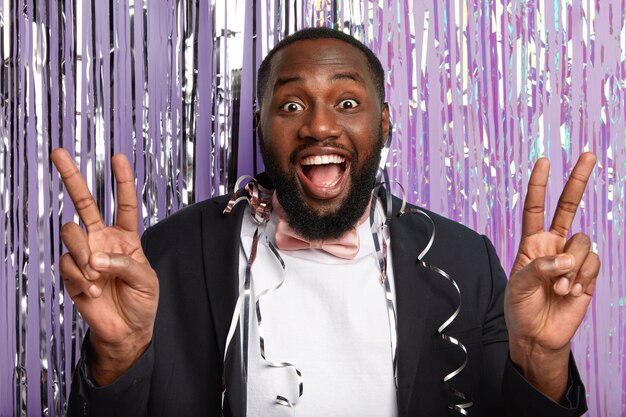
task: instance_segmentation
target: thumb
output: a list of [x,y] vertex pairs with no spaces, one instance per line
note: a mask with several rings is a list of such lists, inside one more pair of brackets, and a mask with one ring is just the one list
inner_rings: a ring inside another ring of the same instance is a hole
[[90,256],[89,261],[89,265],[94,269],[102,273],[119,278],[132,288],[141,291],[150,292],[155,290],[158,285],[156,274],[147,262],[139,262],[128,255],[100,252],[93,252]]
[[555,281],[554,286],[555,291],[559,294],[564,295],[569,292],[571,284],[565,276],[567,273],[571,272],[575,264],[574,256],[566,253],[556,255],[537,258],[530,262],[523,268],[512,275],[510,284],[514,286],[518,291],[525,292],[533,292],[539,287]]

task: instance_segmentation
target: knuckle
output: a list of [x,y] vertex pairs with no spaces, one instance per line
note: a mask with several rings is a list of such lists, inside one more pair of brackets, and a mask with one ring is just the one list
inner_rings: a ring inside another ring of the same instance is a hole
[[80,172],[76,166],[74,165],[73,165],[62,171],[59,171],[59,175],[60,174],[63,181],[66,182],[70,180],[73,180],[74,177],[79,176],[80,176]]
[[71,298],[73,299],[82,293],[82,290],[70,280],[66,280],[64,281],[65,287],[65,289]]
[[68,222],[63,225],[60,232],[61,237],[64,241],[70,237],[73,233],[75,233],[76,228],[79,227],[76,223],[72,222]]
[[588,255],[587,259],[583,265],[581,269],[585,274],[598,274],[601,264],[600,258],[596,253],[590,252]]
[[94,196],[89,195],[75,201],[74,202],[75,208],[80,211],[96,205],[96,203],[93,197]]
[[577,232],[579,233],[575,233],[572,237],[572,239],[576,239],[580,241],[582,242],[580,243],[591,243],[591,241],[588,235],[584,234],[585,233]]
[[72,288],[71,289],[66,287],[68,293],[71,299],[73,300],[77,297],[82,294],[82,291],[80,289]]
[[119,203],[117,207],[118,211],[127,212],[131,212],[137,209],[137,204],[123,203]]
[[539,205],[531,205],[525,207],[525,211],[526,211],[532,214],[542,214],[544,211],[544,207]]
[[66,254],[62,255],[59,261],[59,266],[60,272],[62,277],[66,278],[66,276],[70,270],[75,264],[75,262],[73,258],[70,253],[64,253]]
[[588,180],[588,176],[582,173],[575,170],[570,174],[570,179],[581,182],[587,182]]
[[601,265],[601,261],[599,256],[598,254],[594,252],[590,252],[588,256],[590,256],[590,260],[598,264],[599,265]]
[[546,264],[540,259],[536,259],[531,262],[531,268],[534,275],[539,276],[543,275],[546,271]]
[[558,209],[570,213],[574,213],[577,211],[578,205],[577,203],[571,201],[565,200],[560,200],[558,204]]
[[552,226],[552,230],[561,237],[566,238],[569,232],[569,229],[566,227],[562,225],[557,224],[553,224]]
[[84,281],[84,276],[80,270],[71,254],[67,253],[60,257],[59,264],[59,274],[65,283],[75,283]]

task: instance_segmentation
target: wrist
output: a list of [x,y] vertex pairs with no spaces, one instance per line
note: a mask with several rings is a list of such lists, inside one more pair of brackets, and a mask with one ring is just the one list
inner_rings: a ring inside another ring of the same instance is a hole
[[89,368],[91,379],[99,386],[105,386],[111,384],[135,364],[147,349],[152,339],[152,333],[147,332],[140,334],[134,334],[120,343],[108,343],[101,340],[92,333],[89,336],[89,351],[87,363]]
[[519,369],[526,380],[533,385],[536,389],[557,402],[561,401],[562,397],[566,392],[568,380],[570,348],[570,343],[558,349],[547,349],[528,341],[516,341],[510,340],[509,345],[511,360]]

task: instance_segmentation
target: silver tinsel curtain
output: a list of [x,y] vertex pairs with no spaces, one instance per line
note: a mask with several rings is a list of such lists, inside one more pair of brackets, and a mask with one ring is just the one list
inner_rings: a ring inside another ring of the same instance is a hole
[[124,152],[134,164],[143,228],[188,204],[229,191],[238,176],[263,170],[253,135],[255,71],[265,53],[285,35],[305,26],[329,26],[348,32],[371,46],[387,70],[387,93],[392,109],[394,140],[388,163],[392,176],[405,187],[410,201],[428,207],[490,236],[507,268],[511,265],[520,231],[521,203],[530,168],[538,156],[547,155],[553,163],[547,209],[552,212],[564,181],[578,154],[584,150],[596,151],[600,160],[573,228],[590,234],[603,263],[593,305],[575,340],[575,354],[588,390],[589,416],[619,416],[626,411],[625,343],[626,257],[624,186],[626,179],[626,0],[484,0],[299,0],[105,0],[0,0],[0,235],[3,241],[0,269],[0,415],[63,415],[84,326],[65,293],[56,269],[63,250],[59,237],[60,224],[75,219],[73,207],[48,159],[52,148],[64,145],[75,157],[109,223],[114,209],[110,160],[113,153]]

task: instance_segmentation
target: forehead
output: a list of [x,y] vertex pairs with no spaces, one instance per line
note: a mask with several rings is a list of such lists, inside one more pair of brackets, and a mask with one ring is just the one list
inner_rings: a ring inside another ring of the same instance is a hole
[[373,78],[365,54],[355,46],[341,40],[330,38],[322,38],[320,39],[300,40],[286,46],[277,52],[274,56],[271,63],[271,73],[269,85],[270,91],[274,88],[277,80],[281,78],[293,76],[301,76],[311,72],[328,72],[329,77],[338,72],[353,73],[360,76],[363,82],[373,85]]

